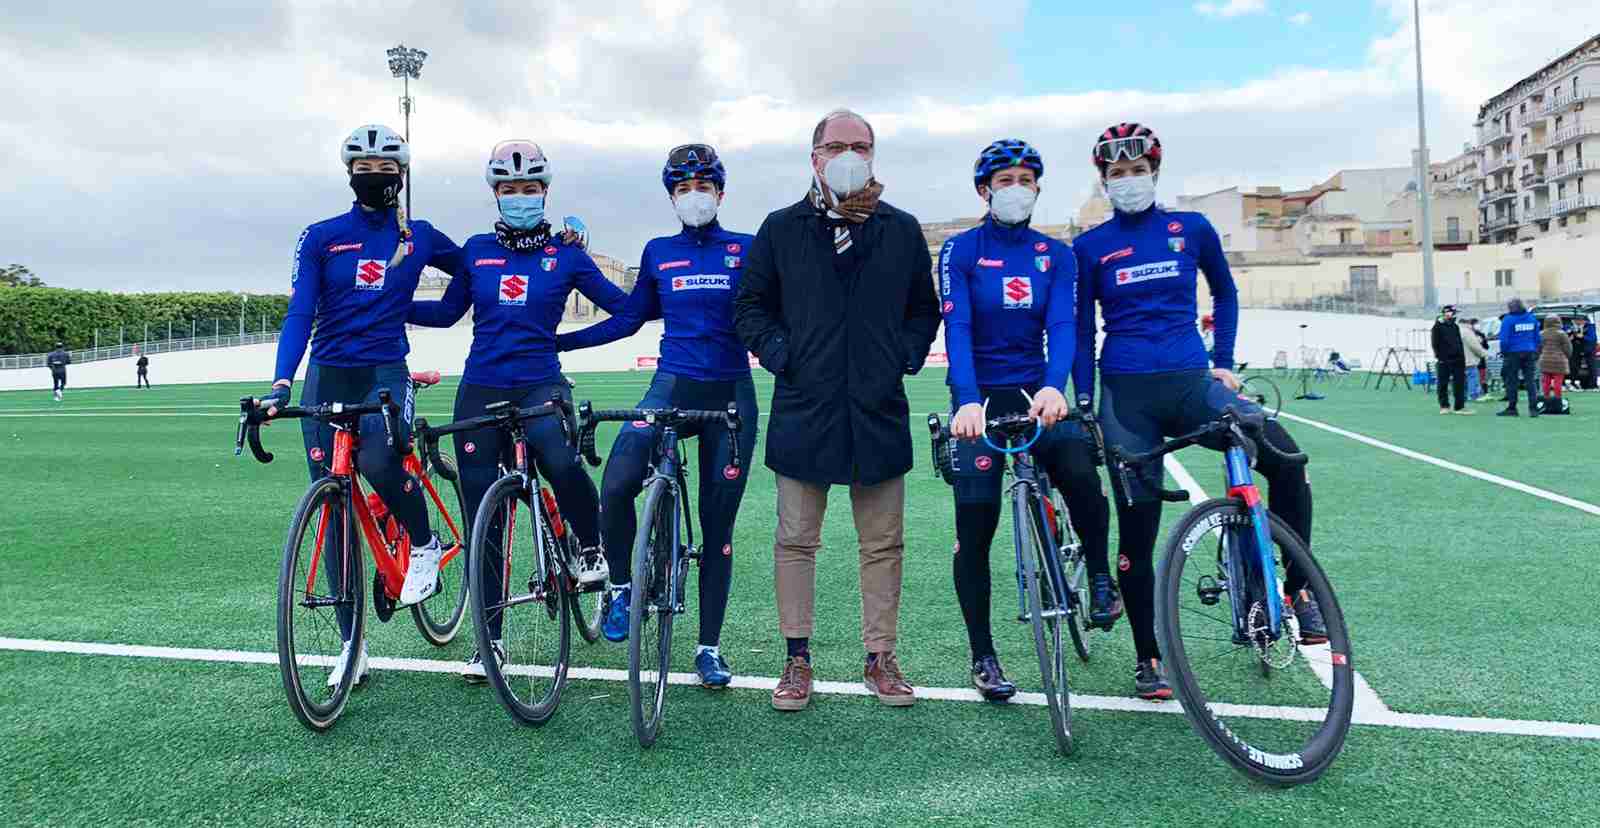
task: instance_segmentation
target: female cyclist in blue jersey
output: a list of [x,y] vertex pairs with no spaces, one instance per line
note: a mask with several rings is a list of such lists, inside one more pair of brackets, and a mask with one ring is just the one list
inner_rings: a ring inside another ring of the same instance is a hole
[[[301,405],[376,402],[380,391],[387,390],[401,406],[402,439],[409,441],[414,410],[406,358],[409,348],[404,326],[423,267],[431,266],[452,274],[464,272],[460,248],[425,221],[409,221],[397,198],[411,154],[403,138],[383,125],[360,126],[342,143],[340,153],[357,200],[348,212],[312,225],[300,235],[291,276],[291,299],[277,351],[275,382],[259,403],[270,410],[289,402],[292,382],[309,340],[311,355],[300,397]],[[403,606],[418,603],[436,592],[439,561],[445,551],[431,529],[421,487],[404,470],[401,460],[385,443],[382,416],[376,414],[362,419],[359,469],[412,539],[426,542],[413,548],[399,602]],[[333,430],[308,418],[301,421],[311,478],[325,477],[333,455]],[[349,610],[340,606],[337,616],[348,649],[352,617]],[[357,659],[356,682],[363,681],[368,670],[365,647]],[[339,589],[337,567],[324,567],[334,593]],[[336,667],[328,685],[338,685],[341,667]]]
[[[408,321],[429,327],[451,327],[471,308],[473,312],[473,339],[455,401],[455,420],[482,416],[491,402],[514,401],[521,407],[541,406],[557,394],[571,402],[570,386],[563,375],[556,345],[556,330],[574,289],[610,313],[619,312],[627,296],[604,276],[582,247],[562,244],[545,219],[545,202],[553,176],[551,166],[538,144],[513,139],[494,146],[484,176],[494,195],[500,216],[492,233],[474,235],[462,247],[463,272],[454,278],[440,300],[415,302]],[[561,514],[580,542],[579,581],[592,584],[606,579],[605,561],[599,551],[598,498],[592,480],[580,465],[557,417],[529,420],[526,435],[537,466],[554,491]],[[492,427],[453,435],[469,526],[486,490],[497,480],[502,447],[499,430]],[[474,683],[486,680],[480,653],[475,652],[462,670],[463,678]],[[489,631],[499,663],[506,659],[499,628]],[[498,555],[492,552],[486,572],[499,569]],[[497,582],[472,586],[497,592],[502,586]],[[486,602],[500,601],[503,595],[485,594]]]
[[[1105,337],[1099,356],[1101,392],[1099,416],[1108,443],[1131,453],[1155,448],[1163,438],[1187,433],[1214,419],[1229,404],[1247,410],[1255,407],[1237,396],[1240,381],[1231,373],[1239,313],[1236,288],[1216,230],[1200,213],[1167,211],[1153,201],[1163,153],[1160,142],[1148,127],[1124,122],[1106,130],[1093,146],[1093,159],[1115,212],[1112,218],[1075,239],[1074,246],[1081,278],[1074,384],[1080,395],[1092,394],[1095,364],[1095,306],[1098,301]],[[1171,690],[1162,676],[1153,625],[1153,551],[1160,522],[1160,468],[1146,468],[1133,482],[1133,507],[1118,496],[1119,579],[1137,649],[1136,694],[1149,699],[1171,698]],[[1304,467],[1279,462],[1268,452],[1258,452],[1256,467],[1269,483],[1269,509],[1310,543],[1313,500]],[[1326,641],[1321,613],[1305,587],[1305,575],[1289,568],[1284,582],[1306,643]],[[1197,275],[1204,274],[1213,301],[1214,345],[1209,358],[1197,326]],[[1277,420],[1268,420],[1263,437],[1284,453],[1299,449]]]
[[974,185],[990,209],[982,224],[948,240],[940,254],[939,272],[953,414],[951,429],[955,442],[952,457],[957,541],[953,567],[956,593],[967,628],[972,657],[971,681],[986,699],[1000,702],[1013,696],[1017,688],[1006,679],[996,656],[990,624],[990,547],[999,522],[1005,457],[983,443],[986,419],[1025,412],[1037,418],[1046,430],[1031,450],[1067,503],[1071,523],[1081,537],[1093,586],[1091,622],[1108,628],[1122,612],[1110,580],[1107,558],[1109,509],[1096,471],[1092,446],[1077,424],[1062,422],[1069,412],[1064,392],[1076,351],[1076,265],[1069,246],[1028,226],[1043,174],[1042,156],[1024,141],[1007,138],[985,147],[973,168]]
[[[747,352],[734,332],[732,302],[739,285],[744,256],[754,237],[725,230],[715,218],[724,194],[725,171],[712,146],[693,143],[670,150],[661,178],[682,226],[677,234],[651,240],[643,250],[637,282],[622,311],[606,321],[558,338],[563,350],[591,347],[635,334],[647,320],[664,320],[658,369],[639,407],[720,410],[735,401],[742,425],[738,438],[741,456],[751,458],[757,434],[758,412]],[[733,527],[746,483],[746,469],[732,466],[725,426],[717,424],[698,427],[699,447],[699,509],[703,542],[698,581],[700,628],[695,664],[703,687],[725,688],[732,674],[718,647],[730,590]],[[633,501],[641,491],[654,440],[652,426],[633,422],[622,429],[611,450],[602,481],[603,532],[612,585],[602,633],[612,642],[626,641],[629,623],[631,555],[636,526]]]

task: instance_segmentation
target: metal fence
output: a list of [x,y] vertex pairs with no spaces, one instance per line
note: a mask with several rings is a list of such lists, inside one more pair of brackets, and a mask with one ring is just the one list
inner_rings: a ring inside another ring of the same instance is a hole
[[[280,336],[278,330],[263,333],[222,335],[128,343],[118,345],[68,350],[73,364],[131,357],[140,353],[151,355],[165,353],[232,347],[276,342]],[[47,354],[28,354],[26,355],[0,356],[0,370],[41,368],[46,366]]]
[[[1253,283],[1247,280],[1239,286],[1239,300],[1242,307],[1418,318],[1430,315],[1424,306],[1421,286],[1390,287],[1374,290],[1352,290],[1348,283],[1334,282],[1329,283],[1264,281]],[[1506,300],[1518,296],[1529,306],[1567,302],[1600,302],[1600,289],[1542,297],[1536,288],[1503,287],[1463,288],[1439,287],[1437,291],[1439,305],[1456,305],[1462,314],[1489,318],[1504,313]]]

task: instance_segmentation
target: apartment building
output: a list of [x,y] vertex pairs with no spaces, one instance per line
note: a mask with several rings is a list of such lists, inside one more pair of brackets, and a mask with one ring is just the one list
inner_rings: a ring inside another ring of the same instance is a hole
[[1600,35],[1596,35],[1550,64],[1484,103],[1476,121],[1481,180],[1479,205],[1484,240],[1509,243],[1553,235],[1586,236],[1600,220]]

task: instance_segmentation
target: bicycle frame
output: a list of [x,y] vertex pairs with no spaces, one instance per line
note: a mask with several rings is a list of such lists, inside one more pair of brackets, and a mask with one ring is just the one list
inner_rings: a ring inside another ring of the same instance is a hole
[[648,488],[655,480],[666,480],[675,502],[682,506],[673,510],[671,533],[673,540],[672,552],[666,566],[667,582],[664,594],[670,601],[670,609],[673,614],[682,614],[685,608],[683,579],[679,575],[686,545],[682,541],[687,530],[689,548],[693,547],[692,522],[689,518],[688,488],[680,453],[680,437],[675,426],[665,424],[657,441],[650,473],[645,478],[644,487]]
[[[1066,586],[1061,580],[1060,548],[1055,536],[1055,528],[1045,505],[1049,496],[1050,486],[1047,476],[1037,468],[1030,454],[1026,452],[1013,453],[1007,473],[1012,480],[1007,489],[1015,517],[1023,517],[1025,510],[1021,506],[1030,495],[1038,511],[1044,534],[1041,551],[1048,564],[1045,568],[1057,606],[1045,612],[1045,617],[1060,617],[1065,616]],[[1013,544],[1017,568],[1018,618],[1028,617],[1026,586],[1023,580],[1024,564],[1022,557],[1022,534],[1026,528],[1016,524],[1013,528]]]
[[1251,597],[1244,593],[1249,583],[1254,582],[1264,587],[1262,601],[1266,608],[1270,636],[1274,641],[1281,636],[1283,617],[1280,583],[1271,549],[1270,518],[1258,488],[1254,483],[1248,456],[1237,440],[1231,440],[1224,454],[1228,497],[1243,502],[1251,512],[1251,530],[1248,534],[1235,529],[1224,530],[1224,537],[1230,539],[1229,545],[1240,545],[1243,556],[1236,556],[1229,550],[1229,589],[1232,594],[1231,604],[1237,631],[1247,633],[1246,609]]

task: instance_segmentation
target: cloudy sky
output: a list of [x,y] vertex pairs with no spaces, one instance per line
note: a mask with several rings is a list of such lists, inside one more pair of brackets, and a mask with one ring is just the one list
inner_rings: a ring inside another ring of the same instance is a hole
[[[731,172],[724,224],[753,232],[765,213],[794,201],[806,186],[809,130],[821,112],[843,105],[865,112],[877,127],[885,198],[929,222],[981,212],[969,182],[972,157],[992,138],[1022,136],[1042,149],[1048,174],[1036,218],[1064,222],[1090,192],[1089,145],[1106,124],[1129,118],[1154,126],[1168,148],[1162,198],[1234,184],[1305,186],[1342,167],[1405,165],[1415,141],[1411,0],[1237,0],[1088,3],[999,0],[955,4],[909,0],[800,0],[785,4],[737,0],[386,2],[220,0],[206,4],[0,1],[0,247],[0,262],[24,262],[50,284],[118,290],[285,290],[292,246],[304,225],[347,209],[351,197],[337,157],[338,142],[356,125],[377,121],[399,127],[399,83],[388,75],[382,50],[400,41],[429,50],[413,119],[415,211],[458,240],[490,228],[495,212],[480,172],[489,147],[507,137],[540,141],[556,166],[551,212],[585,217],[597,250],[632,262],[646,239],[677,229],[657,176],[667,147],[701,139],[718,145]],[[1455,154],[1470,137],[1478,104],[1600,30],[1600,5],[1546,0],[1424,0],[1423,5],[1430,140],[1436,160]]]

